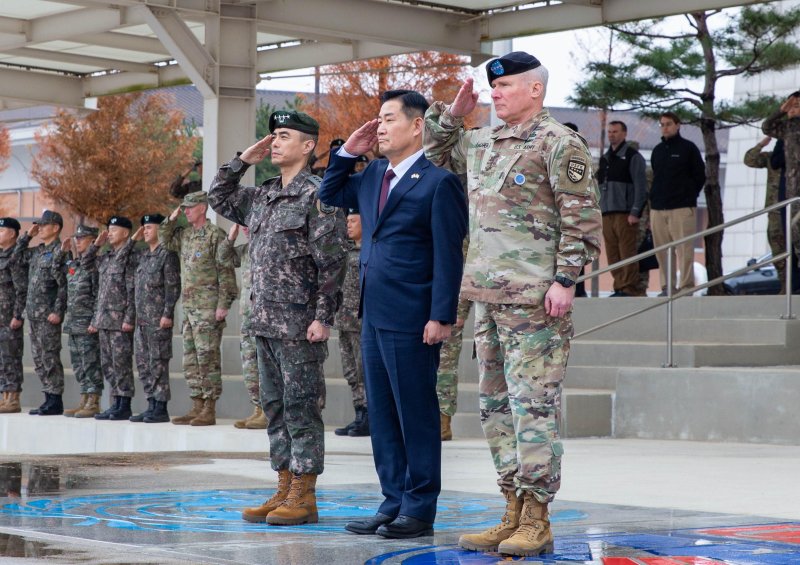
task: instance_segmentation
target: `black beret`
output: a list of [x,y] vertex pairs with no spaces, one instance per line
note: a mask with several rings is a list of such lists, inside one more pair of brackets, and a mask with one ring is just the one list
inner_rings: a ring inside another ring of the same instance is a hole
[[130,229],[132,229],[132,222],[128,218],[121,216],[112,216],[109,220],[107,224],[108,227],[115,226]]
[[165,220],[165,216],[158,214],[149,214],[142,216],[140,222],[142,226],[149,224],[160,224]]
[[15,229],[17,233],[20,231],[21,227],[20,223],[16,219],[9,217],[0,218],[0,227]]
[[312,135],[318,135],[319,131],[319,123],[307,114],[301,112],[280,110],[273,113],[269,119],[269,130],[272,134],[276,128],[294,129]]
[[337,139],[333,139],[330,143],[330,149],[338,148],[344,145],[345,144],[345,140],[340,138],[335,138]]
[[357,208],[347,208],[347,215],[360,215],[359,209]]
[[490,85],[496,79],[502,76],[506,76],[518,74],[534,69],[542,65],[536,57],[521,51],[515,51],[487,63],[486,68],[488,80]]
[[365,155],[362,154],[356,158],[356,162],[358,163],[359,162],[367,163],[369,162],[369,158]]

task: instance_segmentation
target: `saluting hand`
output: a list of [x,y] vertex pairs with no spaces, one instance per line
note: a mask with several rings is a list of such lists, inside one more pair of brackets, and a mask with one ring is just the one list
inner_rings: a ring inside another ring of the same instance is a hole
[[71,248],[72,238],[68,238],[63,241],[61,245],[61,249],[62,253],[67,253],[71,251]]
[[343,147],[346,152],[352,155],[360,156],[371,150],[378,143],[377,130],[379,124],[377,118],[367,122],[349,136]]
[[235,223],[234,223],[229,230],[227,238],[230,242],[235,242],[238,236],[239,230],[239,225]]
[[28,232],[28,235],[32,238],[37,236],[40,230],[40,225],[38,224],[34,224]]
[[173,221],[177,220],[178,217],[182,211],[182,207],[180,204],[170,215],[168,219],[169,221]]
[[108,232],[109,231],[105,230],[101,232],[100,232],[96,239],[95,240],[94,245],[99,248],[101,247],[107,242],[108,238]]
[[134,241],[139,241],[143,239],[144,235],[144,226],[140,226],[134,233],[131,238]]
[[474,90],[474,82],[473,78],[467,78],[457,94],[453,102],[449,107],[449,111],[451,115],[458,118],[463,117],[471,113],[476,108],[479,93]]
[[272,134],[269,134],[244,151],[238,158],[245,163],[252,165],[260,162],[268,156],[271,150],[271,145],[276,136]]

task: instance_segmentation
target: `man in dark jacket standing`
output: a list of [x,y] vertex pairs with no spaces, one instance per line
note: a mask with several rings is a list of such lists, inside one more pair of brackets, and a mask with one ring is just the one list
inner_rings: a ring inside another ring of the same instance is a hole
[[[660,117],[659,121],[663,140],[652,150],[651,161],[654,176],[650,195],[651,207],[651,222],[655,247],[683,238],[696,232],[696,210],[697,198],[705,183],[705,165],[697,146],[680,135],[680,118],[672,112],[665,112]],[[694,242],[690,241],[674,248],[672,277],[669,283],[673,291],[677,288],[686,289],[694,286],[693,264],[694,256]],[[667,295],[667,252],[657,253],[663,297]],[[680,281],[676,288],[676,271],[680,271]]]
[[[598,173],[598,180],[601,192],[600,203],[603,219],[603,233],[607,258],[609,265],[636,255],[637,247],[638,224],[647,199],[646,163],[641,154],[626,142],[627,126],[623,121],[610,121],[607,131],[610,147],[601,158]],[[633,263],[612,271],[615,291],[611,297],[643,296],[645,292],[640,288],[638,263]]]

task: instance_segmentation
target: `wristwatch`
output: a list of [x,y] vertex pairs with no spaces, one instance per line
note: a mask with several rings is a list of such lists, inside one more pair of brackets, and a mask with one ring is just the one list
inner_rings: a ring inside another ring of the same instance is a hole
[[575,285],[575,281],[568,278],[562,275],[556,275],[553,280],[558,283],[565,288],[569,288]]

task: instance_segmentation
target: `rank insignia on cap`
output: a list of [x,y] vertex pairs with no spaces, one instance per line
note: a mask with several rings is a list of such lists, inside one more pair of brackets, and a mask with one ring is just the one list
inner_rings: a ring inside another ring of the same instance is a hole
[[505,72],[505,70],[502,64],[499,60],[496,60],[491,64],[490,68],[492,72],[493,73],[498,76],[502,76]]
[[275,119],[277,123],[282,125],[286,123],[287,122],[289,118],[289,114],[276,114]]
[[571,157],[568,162],[567,169],[567,176],[573,183],[577,183],[581,181],[584,177],[586,170],[586,165],[583,161],[576,157]]

